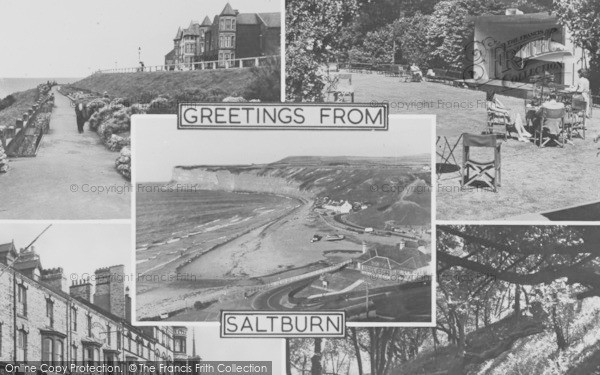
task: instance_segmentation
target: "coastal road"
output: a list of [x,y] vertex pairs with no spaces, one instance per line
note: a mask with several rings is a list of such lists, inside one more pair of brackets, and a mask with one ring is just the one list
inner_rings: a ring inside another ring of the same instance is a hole
[[[0,219],[125,219],[130,217],[130,183],[123,179],[116,171],[114,163],[118,153],[108,151],[101,142],[98,135],[86,128],[83,134],[78,134],[74,109],[69,99],[57,92],[54,87],[55,105],[50,122],[50,132],[44,136],[36,157],[22,158],[11,158],[9,163],[10,171],[0,177]],[[112,189],[113,192],[96,193],[100,189]]]
[[[353,317],[358,313],[364,314],[364,310],[366,294],[362,292],[351,292],[345,299],[338,295],[320,299],[314,303],[300,306],[290,302],[288,297],[294,290],[311,283],[315,278],[308,280],[304,280],[278,287],[262,292],[255,296],[252,302],[252,308],[256,310],[279,311],[297,311],[308,310],[312,311],[325,310],[352,310]],[[369,300],[371,307],[375,301],[375,306],[391,303],[399,306],[398,311],[405,319],[417,321],[429,320],[431,315],[431,284],[421,282],[399,287],[398,285],[382,288],[369,292]],[[349,315],[348,320],[352,320]]]

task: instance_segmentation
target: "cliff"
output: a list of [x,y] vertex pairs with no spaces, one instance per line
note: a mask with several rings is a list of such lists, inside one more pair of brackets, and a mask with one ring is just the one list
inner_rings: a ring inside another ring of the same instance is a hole
[[172,184],[184,184],[195,185],[198,189],[205,190],[219,190],[235,192],[253,192],[275,194],[287,196],[307,198],[314,196],[315,192],[301,187],[301,182],[281,173],[281,170],[273,169],[266,171],[259,169],[253,169],[249,168],[243,171],[233,170],[224,168],[204,167],[175,167],[173,171]]
[[398,161],[394,158],[342,158],[315,157],[291,160],[287,159],[275,163],[259,165],[200,166],[178,166],[174,168],[171,184],[190,185],[202,190],[219,190],[235,192],[254,192],[275,194],[306,199],[317,198],[367,203],[368,208],[349,214],[348,220],[365,227],[371,226],[385,227],[387,223],[422,225],[430,223],[431,207],[431,172],[423,170],[423,165],[411,160]]

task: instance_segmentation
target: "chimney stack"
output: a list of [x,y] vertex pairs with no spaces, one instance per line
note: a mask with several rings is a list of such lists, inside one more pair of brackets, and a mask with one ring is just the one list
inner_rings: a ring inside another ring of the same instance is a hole
[[112,267],[101,268],[95,271],[96,286],[94,296],[94,303],[99,307],[121,318],[126,318],[125,278],[124,269],[123,265],[110,266]]
[[89,302],[93,302],[92,299],[92,285],[88,279],[77,280],[73,281],[69,292],[71,297],[83,299]]
[[42,282],[52,289],[56,291],[61,291],[67,293],[67,281],[64,276],[64,272],[62,267],[56,267],[58,268],[46,269],[42,270],[41,275],[41,282]]

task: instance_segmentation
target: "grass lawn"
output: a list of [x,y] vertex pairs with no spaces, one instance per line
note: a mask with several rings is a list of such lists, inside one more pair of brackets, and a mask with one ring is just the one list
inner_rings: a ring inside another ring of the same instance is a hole
[[16,100],[12,105],[0,111],[0,126],[6,126],[15,125],[17,119],[21,119],[23,114],[24,113],[31,108],[32,105],[36,102],[37,96],[37,88],[11,94]]
[[[541,149],[531,143],[523,143],[511,138],[502,147],[502,185],[497,193],[486,190],[460,190],[459,173],[442,174],[437,187],[437,218],[441,220],[482,220],[507,219],[526,214],[543,212],[600,200],[600,190],[597,185],[600,180],[600,157],[596,157],[600,144],[594,144],[592,140],[600,131],[600,110],[596,109],[593,118],[587,122],[586,140],[576,138],[573,145],[566,145],[564,149],[551,147]],[[389,102],[390,114],[437,114],[437,133],[447,135],[449,142],[454,144],[462,132],[480,134],[486,127],[485,92],[469,90],[438,83],[402,83],[399,79],[376,74],[352,74],[356,102]],[[511,97],[499,96],[501,101],[524,118],[524,100]],[[462,144],[455,149],[456,162],[461,163]],[[483,160],[489,159],[488,153]]]

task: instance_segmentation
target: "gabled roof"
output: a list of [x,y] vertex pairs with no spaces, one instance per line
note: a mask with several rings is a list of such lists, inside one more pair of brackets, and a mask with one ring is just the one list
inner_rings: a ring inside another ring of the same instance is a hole
[[227,3],[223,10],[220,14],[222,16],[235,16],[236,14],[236,13],[229,3]]
[[17,251],[14,245],[14,242],[9,242],[11,243],[1,244],[0,245],[0,253],[10,252],[15,256],[17,255]]
[[175,49],[172,49],[170,52],[165,55],[165,59],[171,60],[174,59],[175,55]]
[[211,26],[212,24],[212,23],[208,16],[205,16],[205,17],[201,25],[199,26]]
[[275,12],[271,13],[258,13],[257,15],[263,22],[267,27],[277,28],[277,27],[281,28],[281,13],[279,12]]
[[241,13],[237,15],[236,20],[237,24],[241,24],[252,25],[258,24],[261,22],[256,13]]
[[177,39],[181,39],[182,35],[182,31],[181,27],[179,27],[175,37],[174,39],[177,40]]
[[379,263],[383,260],[389,260],[390,264],[394,269],[399,268],[414,270],[415,269],[427,266],[430,261],[430,256],[416,249],[406,248],[400,250],[398,247],[385,245],[380,245],[375,249],[371,249],[357,258],[357,261],[365,263],[374,261],[374,263]]

